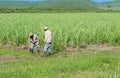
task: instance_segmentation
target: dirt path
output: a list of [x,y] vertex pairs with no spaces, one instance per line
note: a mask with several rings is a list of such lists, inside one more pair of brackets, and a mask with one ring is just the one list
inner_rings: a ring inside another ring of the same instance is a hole
[[11,55],[0,55],[0,63],[9,62],[19,61],[22,60],[22,57],[15,56]]
[[119,52],[120,52],[120,47],[116,47],[103,45],[88,45],[84,48],[82,48],[82,53],[91,53],[95,54],[101,52],[106,51]]
[[80,48],[81,49],[73,48],[68,47],[66,51],[70,52],[74,54],[77,52],[80,52],[84,54],[94,54],[105,51],[119,52],[120,52],[120,47],[116,47],[103,45],[81,45]]

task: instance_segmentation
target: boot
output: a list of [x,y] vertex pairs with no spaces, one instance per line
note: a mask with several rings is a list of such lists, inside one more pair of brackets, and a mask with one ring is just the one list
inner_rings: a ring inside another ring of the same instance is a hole
[[47,55],[45,51],[44,53],[44,57],[48,56]]
[[39,49],[38,52],[39,53],[40,53]]
[[30,52],[33,53],[34,53],[32,48],[31,50],[30,48]]
[[49,52],[48,55],[51,55],[51,52]]

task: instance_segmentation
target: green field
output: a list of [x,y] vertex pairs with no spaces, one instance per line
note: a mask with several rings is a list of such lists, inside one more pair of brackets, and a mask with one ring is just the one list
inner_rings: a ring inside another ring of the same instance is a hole
[[73,54],[67,53],[67,55],[66,56],[66,52],[59,53],[48,57],[42,57],[42,55],[37,53],[33,55],[27,52],[22,51],[6,50],[2,49],[1,51],[0,49],[0,78],[120,78],[120,53],[116,53],[109,51],[99,52],[101,53],[95,54],[82,54],[81,52],[77,52],[77,54]]
[[[0,14],[0,68],[0,78],[120,78],[120,48],[118,47],[113,47],[109,49],[103,49],[106,47],[99,48],[97,45],[101,45],[116,46],[120,46],[120,21],[119,23],[120,17],[119,19],[120,15],[119,13],[43,13],[17,13],[7,14],[3,13],[5,14]],[[52,46],[52,54],[51,56],[43,57],[43,53],[36,53],[32,54],[27,51],[28,50],[24,50],[19,46],[27,46],[28,44],[28,36],[29,32],[32,32],[36,34],[40,37],[40,45],[42,49],[44,45],[43,43],[44,39],[44,33],[43,29],[46,24],[52,32],[52,39],[53,37]],[[81,49],[80,46],[82,45],[95,45],[97,46],[96,47],[88,48]],[[13,50],[9,49],[8,45],[10,46],[14,46]]]
[[52,46],[52,47],[54,51],[63,50],[67,48],[68,47],[75,48],[79,48],[81,44],[85,44],[83,45],[90,44],[106,44],[114,46],[119,46],[120,44],[120,22],[117,20],[120,20],[120,14],[118,13],[43,13],[35,13],[31,14],[29,13],[25,13],[21,14],[21,13],[16,14],[12,13],[14,14],[0,14],[0,43],[4,44],[8,44],[20,46],[23,45],[27,45],[28,41],[28,36],[29,32],[32,32],[36,34],[40,37],[40,43],[41,47],[43,47],[44,33],[43,29],[46,24],[52,32],[53,39]]

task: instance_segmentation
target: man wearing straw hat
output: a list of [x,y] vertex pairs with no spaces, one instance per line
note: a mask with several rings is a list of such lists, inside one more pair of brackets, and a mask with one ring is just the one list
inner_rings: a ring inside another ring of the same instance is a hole
[[34,47],[37,46],[38,53],[39,52],[40,52],[39,39],[39,37],[31,32],[29,34],[29,42],[30,52],[33,53],[34,53]]
[[51,48],[52,36],[51,31],[49,31],[47,26],[45,26],[44,29],[45,33],[45,36],[44,45],[45,43],[44,48],[44,55],[45,57],[48,52],[49,56],[51,52]]

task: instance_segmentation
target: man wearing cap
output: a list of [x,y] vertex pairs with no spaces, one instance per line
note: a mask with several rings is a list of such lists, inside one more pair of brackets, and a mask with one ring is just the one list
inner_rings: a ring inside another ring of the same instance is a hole
[[44,48],[44,56],[46,56],[47,51],[50,55],[51,51],[51,47],[52,37],[51,31],[49,31],[47,26],[45,26],[44,28],[45,34],[45,36],[44,45],[45,43]]
[[39,52],[40,52],[39,39],[39,37],[31,32],[29,34],[29,42],[30,52],[33,53],[34,51],[34,47],[37,46],[38,53]]

